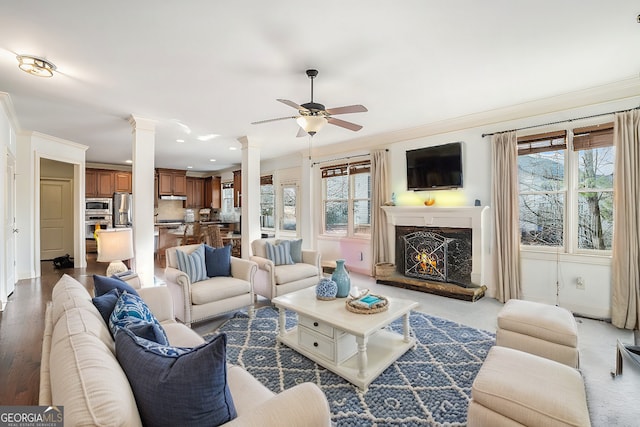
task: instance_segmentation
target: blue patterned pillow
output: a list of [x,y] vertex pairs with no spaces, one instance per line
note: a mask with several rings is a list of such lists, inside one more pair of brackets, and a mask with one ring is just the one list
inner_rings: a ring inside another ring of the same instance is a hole
[[176,250],[177,261],[179,270],[186,273],[189,276],[191,283],[207,279],[207,275],[205,261],[205,253],[204,244],[202,244],[195,250],[190,255],[180,250]]
[[160,344],[168,345],[168,340],[163,328],[145,303],[139,296],[130,294],[125,291],[119,297],[109,319],[109,327],[114,337],[116,337],[119,330],[121,329],[148,323],[154,323],[161,332]]
[[290,242],[285,240],[273,246],[270,242],[266,242],[266,253],[269,260],[273,261],[274,265],[294,264],[290,252]]
[[124,330],[116,336],[116,356],[130,383],[140,414],[143,425],[152,426],[218,426],[236,418],[237,414],[228,385],[226,362],[226,334],[220,334],[211,341],[194,348],[174,348],[160,346],[138,337],[128,330]]

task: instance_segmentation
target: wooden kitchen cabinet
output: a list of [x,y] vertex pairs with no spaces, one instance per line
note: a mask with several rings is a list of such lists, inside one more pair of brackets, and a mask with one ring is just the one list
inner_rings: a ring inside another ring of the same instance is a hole
[[204,181],[202,178],[198,178],[186,177],[186,193],[187,199],[184,204],[184,208],[202,208],[204,205]]
[[115,189],[114,187],[115,192],[121,192],[132,193],[132,173],[124,171],[114,171],[114,183]]
[[241,201],[242,194],[241,193],[241,170],[238,170],[233,172],[233,183],[234,203],[234,207],[240,207],[242,206]]
[[208,208],[217,209],[221,209],[221,176],[211,176],[213,177],[206,178],[204,182],[204,206]]
[[85,197],[112,197],[115,190],[114,181],[114,172],[110,170],[94,169],[85,169]]
[[168,169],[157,169],[158,175],[158,192],[159,196],[167,195],[182,196],[187,196],[187,181],[186,172],[184,171]]

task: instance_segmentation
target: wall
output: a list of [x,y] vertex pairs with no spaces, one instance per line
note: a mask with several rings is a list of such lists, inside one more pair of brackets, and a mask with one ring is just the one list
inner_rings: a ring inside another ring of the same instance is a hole
[[[421,128],[377,137],[365,143],[372,145],[375,141],[377,148],[387,147],[389,152],[391,191],[396,193],[398,205],[421,205],[429,197],[435,198],[437,206],[472,206],[477,198],[486,206],[491,206],[491,148],[490,137],[482,137],[483,133],[497,132],[529,126],[537,126],[527,133],[538,133],[570,127],[583,126],[610,121],[613,115],[540,127],[537,125],[600,114],[637,107],[640,102],[640,86],[637,79],[609,89],[599,88],[550,99],[541,100],[503,110],[497,110],[425,126]],[[580,314],[597,318],[610,318],[611,256],[595,256],[568,254],[559,255],[521,250],[522,289],[525,299],[560,305]],[[448,143],[463,141],[464,185],[463,189],[425,192],[410,192],[406,190],[406,150]],[[346,258],[353,260],[359,259],[362,245],[353,245],[350,241],[343,245],[319,236],[318,247],[324,259]],[[488,232],[490,260],[486,263],[486,283],[492,297],[495,287],[493,249],[493,214],[490,210],[489,228]],[[355,150],[341,155],[359,154],[365,139],[348,144]],[[583,277],[586,289],[576,289],[577,277]],[[321,195],[314,200],[321,206]]]

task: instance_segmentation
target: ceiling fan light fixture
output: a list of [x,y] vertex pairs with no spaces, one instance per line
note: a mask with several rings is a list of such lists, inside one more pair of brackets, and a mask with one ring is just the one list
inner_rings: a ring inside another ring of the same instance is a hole
[[19,68],[29,74],[40,77],[53,77],[53,71],[55,71],[57,67],[50,62],[44,59],[33,56],[25,55],[19,55],[15,58],[17,58]]
[[296,119],[298,125],[310,135],[312,136],[322,129],[327,122],[327,119],[323,116],[301,116]]

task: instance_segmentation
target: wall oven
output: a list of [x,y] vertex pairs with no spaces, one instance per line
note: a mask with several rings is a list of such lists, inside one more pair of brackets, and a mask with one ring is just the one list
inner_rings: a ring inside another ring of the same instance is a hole
[[100,224],[100,228],[103,229],[112,228],[112,215],[102,214],[89,214],[87,213],[85,217],[85,239],[95,239],[94,234],[95,229],[97,224]]
[[112,215],[112,198],[85,198],[85,212],[87,216],[92,215],[99,214]]

